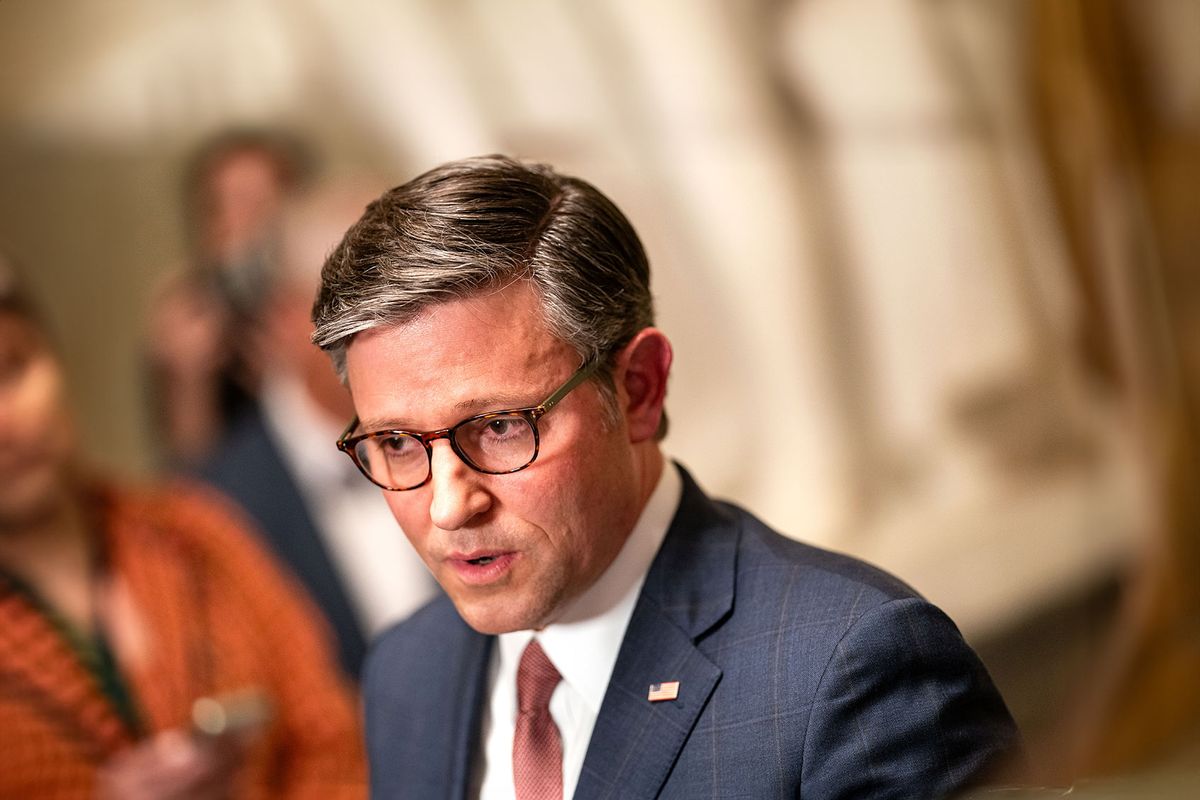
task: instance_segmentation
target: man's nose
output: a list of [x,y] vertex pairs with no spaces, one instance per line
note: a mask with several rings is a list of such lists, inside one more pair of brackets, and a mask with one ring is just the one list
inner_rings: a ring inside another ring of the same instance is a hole
[[443,530],[457,530],[490,507],[492,500],[482,483],[484,476],[471,468],[458,457],[446,439],[432,442],[430,518],[434,525]]

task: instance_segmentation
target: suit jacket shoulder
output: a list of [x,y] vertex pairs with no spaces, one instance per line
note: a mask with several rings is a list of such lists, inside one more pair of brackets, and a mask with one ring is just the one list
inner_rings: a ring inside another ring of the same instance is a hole
[[[649,575],[627,632],[589,749],[576,797],[770,797],[803,795],[826,798],[940,797],[982,779],[1019,747],[1016,728],[983,667],[950,620],[900,580],[858,560],[785,538],[739,507],[709,500],[684,472],[685,488],[679,511]],[[647,685],[664,680],[680,680],[679,698],[669,703],[647,703]]]
[[442,595],[379,636],[369,650],[364,671],[365,725],[369,756],[372,798],[400,798],[465,797],[471,777],[472,758],[477,745],[491,649],[494,638],[474,632],[459,616],[448,596]]

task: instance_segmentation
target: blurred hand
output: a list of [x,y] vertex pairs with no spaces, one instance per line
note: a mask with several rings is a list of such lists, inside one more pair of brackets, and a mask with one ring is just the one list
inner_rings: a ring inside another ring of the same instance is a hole
[[223,800],[231,795],[234,775],[246,754],[251,739],[246,736],[228,736],[210,740],[179,730],[162,733],[147,741],[116,756],[100,770],[97,785],[97,800]]

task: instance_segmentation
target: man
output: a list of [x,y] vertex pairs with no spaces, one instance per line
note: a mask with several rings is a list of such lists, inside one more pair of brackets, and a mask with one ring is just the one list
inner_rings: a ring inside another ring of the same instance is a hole
[[186,164],[183,186],[184,220],[189,262],[171,275],[158,290],[148,322],[148,346],[155,414],[166,456],[180,466],[193,467],[210,456],[234,417],[256,405],[259,370],[240,333],[258,310],[269,274],[273,236],[284,204],[308,185],[316,169],[315,158],[303,141],[284,131],[235,127],[204,141]]
[[279,218],[277,250],[264,282],[255,321],[243,331],[243,340],[254,338],[261,376],[258,403],[240,413],[210,459],[200,468],[200,475],[234,500],[250,514],[272,551],[300,579],[336,634],[341,665],[347,676],[357,683],[369,638],[415,610],[433,595],[433,582],[417,555],[399,538],[385,502],[330,445],[353,412],[347,392],[330,370],[326,357],[309,340],[312,330],[308,312],[324,258],[360,214],[370,198],[359,185],[326,185],[286,204]]
[[[357,415],[339,445],[385,493],[393,514],[446,593],[379,640],[366,665],[365,692],[372,789],[375,797],[938,797],[979,780],[1017,747],[1017,730],[983,668],[949,620],[899,581],[864,564],[783,538],[737,507],[710,500],[683,469],[665,462],[658,443],[665,429],[663,406],[672,354],[666,335],[654,328],[648,266],[637,236],[619,210],[591,185],[548,169],[490,156],[447,164],[389,192],[373,204],[327,260],[314,312],[316,336],[348,383]],[[715,424],[753,424],[732,416]]]

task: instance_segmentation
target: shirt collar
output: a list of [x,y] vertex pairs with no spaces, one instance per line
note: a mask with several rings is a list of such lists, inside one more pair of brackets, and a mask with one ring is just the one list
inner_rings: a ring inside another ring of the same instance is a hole
[[[568,607],[559,621],[536,633],[538,640],[566,683],[582,697],[594,714],[599,712],[623,638],[645,578],[677,510],[682,494],[682,480],[676,468],[668,462],[663,469],[658,482],[629,536],[613,562],[597,581]],[[499,656],[505,663],[516,664],[534,632],[526,630],[499,635]]]

